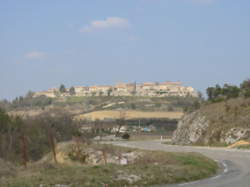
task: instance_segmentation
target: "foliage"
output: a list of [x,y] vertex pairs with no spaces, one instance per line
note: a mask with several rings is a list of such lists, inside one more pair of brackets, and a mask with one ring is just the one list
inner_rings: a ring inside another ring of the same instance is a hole
[[33,97],[21,97],[23,96],[19,97],[12,101],[11,106],[13,108],[31,107],[36,107],[34,106],[42,107],[52,104],[52,99],[45,96]]
[[122,139],[124,139],[128,140],[130,137],[131,136],[127,133],[125,133],[122,135]]
[[42,108],[49,105],[53,104],[53,99],[48,97],[44,96],[33,97],[34,93],[30,91],[23,97],[24,96],[17,97],[13,100],[12,101],[4,100],[0,101],[0,107],[5,109],[6,110],[10,110],[22,108],[43,107]]
[[218,102],[230,99],[240,97],[238,96],[250,97],[250,80],[245,80],[240,86],[240,87],[234,85],[224,84],[223,88],[219,85],[218,84],[214,87],[208,87],[206,91],[207,92],[208,100],[209,101],[214,102]]
[[59,88],[60,93],[65,93],[66,92],[66,88],[64,84],[61,84]]
[[[21,171],[17,177],[10,177],[5,181],[0,181],[0,185],[4,186],[7,183],[9,187],[22,186],[31,187],[41,185],[48,186],[65,185],[74,187],[83,186],[95,187],[98,186],[121,187],[128,186],[150,186],[160,184],[165,184],[185,182],[209,177],[215,174],[218,168],[217,163],[197,153],[171,153],[156,151],[140,151],[143,155],[138,158],[134,163],[130,163],[127,165],[109,164],[101,165],[69,165],[63,164],[51,165],[41,164],[35,167],[30,167],[25,171]],[[125,153],[137,151],[132,149],[126,151],[127,148],[112,147],[104,145],[99,145],[96,150],[106,150],[107,155],[110,154],[114,154],[114,151],[118,153]],[[132,177],[137,175],[137,178]]]
[[244,81],[243,82],[240,86],[241,90],[242,90],[242,94],[246,97],[250,97],[250,79]]
[[[70,116],[64,113],[58,113],[57,115],[47,114],[49,113],[33,118],[22,119],[19,117],[14,117],[10,116],[0,109],[0,136],[1,140],[0,153],[0,157],[6,160],[13,161],[20,163],[22,159],[20,155],[25,156],[27,150],[27,156],[31,161],[40,159],[42,156],[50,150],[51,143],[50,140],[51,137],[59,142],[71,140],[72,136],[78,133],[79,126],[76,121],[75,123]],[[27,141],[27,145],[23,143]]]
[[76,94],[74,86],[73,88],[72,86],[69,90],[69,92],[71,96]]

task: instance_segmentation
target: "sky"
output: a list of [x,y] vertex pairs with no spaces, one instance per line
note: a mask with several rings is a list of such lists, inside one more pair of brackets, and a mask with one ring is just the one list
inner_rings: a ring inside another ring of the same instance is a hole
[[24,94],[30,90],[39,91],[57,87],[64,83],[66,87],[88,85],[114,84],[118,82],[173,81],[181,81],[184,85],[191,86],[204,93],[207,87],[226,83],[237,84],[250,77],[250,0],[244,0],[69,0],[44,0],[40,1],[28,0],[0,0],[0,99],[11,99]]

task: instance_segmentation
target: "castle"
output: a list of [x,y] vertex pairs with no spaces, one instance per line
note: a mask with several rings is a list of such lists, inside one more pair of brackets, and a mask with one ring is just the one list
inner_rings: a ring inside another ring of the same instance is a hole
[[140,84],[132,83],[119,83],[115,85],[107,85],[85,86],[77,86],[73,87],[74,93],[70,92],[70,89],[66,89],[66,91],[62,93],[58,88],[53,88],[46,91],[38,92],[34,93],[34,97],[42,96],[42,95],[53,98],[57,97],[76,96],[142,96],[157,97],[178,96],[182,97],[189,96],[198,97],[198,93],[191,87],[187,86],[183,86],[181,82],[172,82],[168,81],[163,83],[155,82],[145,82]]

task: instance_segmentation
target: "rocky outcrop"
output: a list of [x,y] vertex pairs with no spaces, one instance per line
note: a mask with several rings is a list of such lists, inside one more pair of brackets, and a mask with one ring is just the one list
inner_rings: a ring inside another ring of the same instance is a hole
[[[141,151],[135,150],[134,151],[123,149],[118,149],[113,146],[104,144],[95,144],[87,145],[83,143],[77,143],[73,141],[69,141],[71,142],[65,142],[58,144],[56,157],[58,163],[66,165],[97,165],[112,164],[123,165],[134,164],[138,158],[139,158],[145,154]],[[54,160],[51,153],[47,155],[41,160],[39,161],[42,163],[54,163]]]
[[250,129],[238,128],[233,128],[228,131],[227,132],[224,137],[220,137],[223,138],[219,141],[224,142],[228,144],[233,144],[238,141],[243,140],[250,140]]
[[172,141],[175,144],[180,144],[184,145],[189,144],[196,143],[203,140],[202,139],[206,131],[209,126],[209,122],[206,118],[205,116],[201,115],[197,112],[195,112],[188,115],[186,115],[179,121],[177,130],[175,131],[173,136]]
[[174,133],[171,141],[175,144],[187,145],[189,144],[208,145],[212,145],[225,144],[230,145],[241,140],[250,141],[250,117],[249,113],[250,109],[250,100],[236,99],[230,101],[212,104],[205,105],[200,109],[192,113],[184,115],[182,119],[179,121],[177,129]]

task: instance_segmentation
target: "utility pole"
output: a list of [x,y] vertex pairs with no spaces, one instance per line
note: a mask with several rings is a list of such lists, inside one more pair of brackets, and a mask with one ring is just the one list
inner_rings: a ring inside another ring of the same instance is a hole
[[139,135],[141,131],[140,122],[140,118],[138,122],[139,124]]

